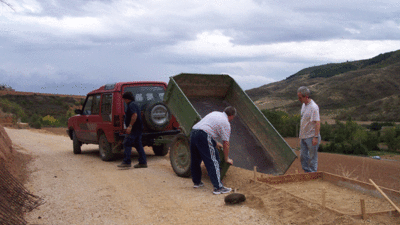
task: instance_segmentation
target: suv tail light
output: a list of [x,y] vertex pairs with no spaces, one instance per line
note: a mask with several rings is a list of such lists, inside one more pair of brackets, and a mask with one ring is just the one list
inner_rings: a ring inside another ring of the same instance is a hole
[[121,126],[120,116],[118,115],[114,115],[114,126],[117,127]]

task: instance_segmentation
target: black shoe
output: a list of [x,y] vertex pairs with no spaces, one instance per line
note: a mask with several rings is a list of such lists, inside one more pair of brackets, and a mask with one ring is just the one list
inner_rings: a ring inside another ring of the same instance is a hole
[[139,164],[134,165],[134,168],[147,168],[148,167],[147,164],[143,164],[137,163]]
[[131,167],[131,165],[132,164],[122,163],[117,166],[119,167]]
[[199,188],[204,186],[204,183],[200,181],[200,183],[198,184],[194,184],[193,188]]

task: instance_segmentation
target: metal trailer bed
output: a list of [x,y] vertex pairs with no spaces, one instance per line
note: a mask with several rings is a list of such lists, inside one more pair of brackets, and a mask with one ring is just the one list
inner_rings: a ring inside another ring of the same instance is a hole
[[230,156],[234,162],[234,166],[250,170],[257,166],[258,171],[262,173],[277,175],[281,175],[285,173],[296,158],[296,154],[275,129],[247,95],[234,80],[228,75],[196,74],[180,74],[170,78],[167,90],[164,96],[164,100],[180,125],[183,132],[172,143],[170,152],[171,164],[175,172],[180,176],[190,176],[190,160],[189,137],[192,126],[200,120],[204,116],[213,111],[223,111],[226,106],[234,106],[237,110],[237,115],[231,123],[232,130],[230,140]]

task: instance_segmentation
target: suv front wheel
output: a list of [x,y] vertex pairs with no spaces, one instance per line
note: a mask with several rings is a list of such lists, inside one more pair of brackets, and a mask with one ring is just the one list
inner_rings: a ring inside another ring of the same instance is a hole
[[73,141],[73,153],[76,154],[80,154],[81,152],[82,141],[81,143],[77,138],[75,131],[72,131]]
[[112,152],[112,148],[110,143],[108,142],[106,137],[104,133],[100,135],[99,140],[99,150],[100,156],[103,161],[110,161],[114,159],[114,155]]

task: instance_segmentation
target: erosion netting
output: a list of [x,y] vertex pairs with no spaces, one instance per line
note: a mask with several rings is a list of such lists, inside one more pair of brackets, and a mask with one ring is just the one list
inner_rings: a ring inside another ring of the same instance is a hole
[[0,224],[27,224],[23,217],[24,213],[30,211],[39,206],[42,202],[41,198],[30,193],[6,168],[4,160],[0,158],[0,181],[1,179],[0,188]]
[[[11,141],[2,126],[0,126],[0,197],[0,224],[5,224],[9,225],[18,224],[27,224],[24,218],[24,213],[28,212],[39,206],[43,202],[41,198],[30,193],[24,186],[20,180],[14,176],[18,176],[17,169],[22,170],[23,165],[22,164],[13,150]],[[11,173],[9,169],[11,165],[16,169]]]

